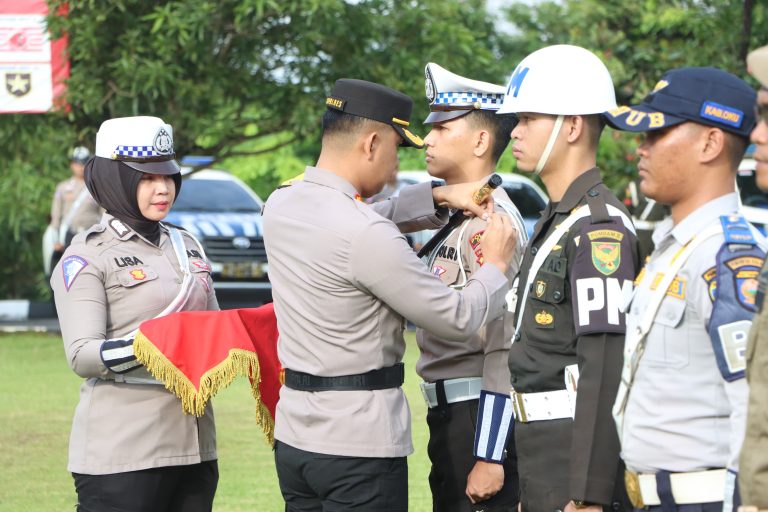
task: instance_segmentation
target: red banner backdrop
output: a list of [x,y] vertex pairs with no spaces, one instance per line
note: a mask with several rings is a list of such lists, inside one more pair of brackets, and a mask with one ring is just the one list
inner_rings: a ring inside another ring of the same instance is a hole
[[[66,53],[67,49],[67,40],[66,36],[51,42],[46,22],[48,7],[45,0],[0,0],[0,79],[3,83],[0,87],[0,113],[41,113],[49,111],[53,108],[65,108],[63,101],[65,89],[65,81],[69,76],[69,64]],[[57,15],[66,15],[66,9],[62,9]]]

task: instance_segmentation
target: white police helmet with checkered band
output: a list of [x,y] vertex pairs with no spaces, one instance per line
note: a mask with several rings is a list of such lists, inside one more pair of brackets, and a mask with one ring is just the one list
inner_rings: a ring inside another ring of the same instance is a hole
[[556,115],[580,115],[601,114],[616,107],[615,91],[610,73],[602,61],[591,52],[581,47],[570,45],[553,45],[535,51],[522,60],[513,73],[506,88],[504,102],[498,114],[525,112]]
[[503,86],[481,81],[469,79],[453,73],[434,63],[428,63],[425,68],[425,82],[426,96],[429,103],[431,112],[423,123],[428,124],[446,121],[457,118],[474,110],[498,110],[503,102],[505,90]]
[[747,65],[749,73],[757,79],[761,84],[763,88],[768,88],[768,46],[764,46],[750,52],[747,57]]
[[170,175],[180,172],[180,167],[174,159],[173,132],[172,127],[159,118],[148,116],[136,116],[111,119],[103,122],[96,136],[96,157],[120,161],[139,171],[154,174]]

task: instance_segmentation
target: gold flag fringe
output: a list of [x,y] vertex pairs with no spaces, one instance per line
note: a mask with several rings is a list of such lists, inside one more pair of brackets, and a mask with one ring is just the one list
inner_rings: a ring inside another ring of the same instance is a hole
[[274,445],[274,421],[268,409],[261,399],[259,387],[261,380],[259,361],[256,352],[240,349],[231,349],[226,359],[203,374],[198,390],[189,378],[171,362],[140,330],[134,338],[134,352],[138,361],[144,365],[153,376],[164,384],[166,388],[181,400],[184,412],[199,417],[203,415],[208,401],[220,391],[230,385],[237,376],[251,377],[251,393],[257,403],[256,412],[256,421],[263,431],[269,443]]

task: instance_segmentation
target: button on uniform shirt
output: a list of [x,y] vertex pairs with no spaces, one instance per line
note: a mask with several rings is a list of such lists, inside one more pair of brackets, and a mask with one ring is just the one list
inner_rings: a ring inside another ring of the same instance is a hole
[[[357,192],[351,184],[329,171],[308,167],[303,181],[273,192],[264,209],[264,232],[279,331],[278,353],[283,367],[323,377],[356,374],[393,365],[401,361],[405,348],[403,333],[406,319],[447,339],[464,340],[486,322],[502,316],[508,278],[493,265],[484,265],[461,292],[450,290],[432,275],[408,245],[401,231],[439,227],[444,221],[436,217],[429,183],[404,188],[398,197],[369,206],[355,199]],[[399,457],[412,453],[409,409],[402,389],[308,392],[282,387],[276,413],[275,438],[301,450],[340,456]]]
[[[514,317],[507,310],[502,317],[488,324],[475,333],[465,342],[459,342],[444,340],[423,329],[417,330],[417,340],[421,354],[416,366],[417,373],[427,382],[465,377],[482,377],[484,390],[507,394],[509,390],[509,370],[507,362],[509,348],[514,331]],[[454,229],[444,242],[436,248],[428,258],[431,272],[446,285],[461,288],[469,278],[482,268],[482,236],[487,222],[473,216]],[[524,248],[523,244],[518,243],[506,274],[510,284],[518,271]],[[509,215],[497,204],[501,201],[511,205],[511,200],[503,189],[497,189],[492,193],[496,202],[495,211],[502,215]],[[516,229],[524,229],[523,225]]]
[[[75,373],[86,379],[81,388],[70,437],[68,470],[72,472],[95,475],[118,473],[158,467],[192,464],[216,459],[215,429],[212,406],[208,403],[204,415],[199,418],[184,413],[179,399],[162,385],[116,382],[126,377],[152,379],[151,375],[143,366],[122,375],[112,373],[102,363],[100,348],[105,339],[128,338],[143,321],[153,318],[165,309],[180,291],[183,276],[168,233],[162,227],[159,246],[154,245],[110,215],[104,214],[101,222],[75,238],[52,273],[51,280],[67,358]],[[194,283],[184,311],[219,310],[210,275],[210,264],[203,256],[196,241],[182,230]]]
[[[748,389],[744,378],[728,382],[721,375],[707,328],[713,308],[713,296],[710,292],[711,272],[715,267],[717,254],[724,241],[723,234],[718,234],[708,239],[690,255],[664,297],[647,337],[645,349],[639,363],[626,405],[622,435],[622,455],[629,469],[638,472],[687,472],[726,467],[737,471],[739,454],[744,432]],[[739,210],[738,195],[734,193],[713,200],[700,207],[675,226],[669,217],[657,227],[653,235],[655,248],[638,280],[636,291],[627,318],[627,329],[630,333],[638,326],[653,292],[643,281],[656,279],[663,273],[678,250],[711,225],[720,223],[719,216],[733,214]],[[765,239],[753,229],[760,246],[765,248]]]
[[[619,217],[611,217],[609,222],[594,224],[588,216],[577,221],[550,252],[531,284],[519,334],[509,352],[512,388],[521,393],[532,393],[565,389],[564,367],[578,363],[580,372],[570,455],[570,496],[598,496],[601,503],[610,503],[619,455],[619,444],[611,411],[619,383],[622,364],[625,324],[619,301],[607,298],[608,285],[615,289],[630,286],[637,270],[637,240]],[[616,207],[625,212],[624,207],[602,183],[599,170],[595,167],[578,177],[569,187],[560,202],[548,204],[526,248],[519,275],[517,317],[522,309],[522,294],[534,256],[552,231],[591,195],[598,202]],[[579,286],[592,285],[582,296],[589,300],[579,301]]]
[[757,300],[757,312],[754,318],[748,341],[746,375],[750,390],[746,433],[741,453],[740,464],[739,486],[743,503],[763,509],[768,509],[768,466],[765,455],[768,451],[768,309],[765,304],[765,296],[768,289],[768,262],[760,271]]
[[[100,221],[103,211],[86,190],[85,181],[70,178],[58,184],[54,196],[51,212],[51,226],[56,230],[57,234],[62,222],[66,219],[80,194],[84,191],[85,196],[78,206],[76,211],[72,216],[68,230],[74,233],[82,232]],[[59,241],[64,243],[64,239]]]

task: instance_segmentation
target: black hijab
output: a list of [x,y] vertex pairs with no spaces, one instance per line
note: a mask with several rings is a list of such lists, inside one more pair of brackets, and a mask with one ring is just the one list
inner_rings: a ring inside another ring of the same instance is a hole
[[[100,157],[92,157],[86,165],[85,170],[85,183],[93,199],[111,215],[118,219],[155,245],[159,245],[160,237],[160,227],[159,222],[150,220],[142,215],[137,200],[137,189],[143,173],[121,162]],[[172,174],[176,189],[175,193],[177,198],[181,187],[181,173]]]

